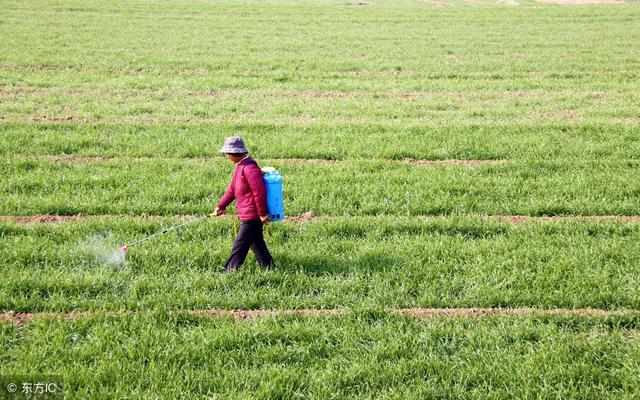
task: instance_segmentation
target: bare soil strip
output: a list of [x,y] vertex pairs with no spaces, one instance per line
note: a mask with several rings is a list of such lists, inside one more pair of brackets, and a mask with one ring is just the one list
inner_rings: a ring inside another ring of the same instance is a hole
[[625,4],[625,1],[621,0],[537,0],[537,3],[551,4],[572,5],[600,4]]
[[542,222],[551,222],[560,220],[565,221],[591,221],[595,222],[600,221],[633,222],[640,222],[640,216],[525,216],[519,215],[521,216],[487,216],[488,219],[495,219],[509,222],[515,225],[531,221]]
[[[120,156],[116,157],[90,156],[37,156],[33,158],[60,163],[78,164],[97,163],[119,162],[126,161],[136,162],[157,161],[181,161],[208,162],[224,160],[221,156],[215,157],[125,157]],[[326,164],[332,164],[343,160],[290,158],[282,158],[278,159],[265,159],[264,162],[290,163],[295,164],[305,163]]]
[[[434,166],[438,165],[451,166],[464,166],[469,167],[487,165],[496,165],[508,163],[508,160],[497,160],[493,159],[483,160],[470,160],[456,159],[436,160],[414,159],[405,158],[400,160],[384,159],[349,159],[343,160],[327,159],[305,158],[278,158],[276,159],[264,159],[263,163],[312,164],[333,164],[351,161],[378,161],[386,163],[401,163],[420,166]],[[81,164],[130,161],[134,162],[157,161],[184,161],[203,162],[218,161],[222,159],[221,157],[195,157],[191,158],[181,157],[114,157],[92,156],[66,156],[46,155],[44,156],[36,156],[32,158],[60,163]]]
[[[129,68],[123,67],[112,67],[47,65],[4,64],[0,64],[0,70],[36,72],[34,73],[67,72],[96,74],[125,75],[139,75],[152,74],[156,75],[166,73],[175,76],[191,76],[195,75],[199,76],[210,75],[216,76],[253,77],[267,77],[280,76],[281,72],[270,70],[240,69],[236,69],[232,71],[206,68],[202,67],[192,68],[150,67]],[[356,70],[352,71],[334,71],[330,73],[334,76],[339,76],[348,77],[352,76],[381,77],[407,77],[416,75],[414,71],[361,70]],[[304,76],[314,76],[325,77],[326,71],[310,71],[305,72]]]
[[[294,124],[298,126],[309,127],[324,123],[323,117],[314,117],[306,115],[294,116],[281,116],[278,120],[268,119],[230,119],[221,115],[209,117],[191,116],[172,117],[168,116],[155,117],[136,115],[123,116],[69,115],[0,115],[0,121],[18,124],[51,125],[90,124],[108,124],[119,125],[123,124],[143,126],[200,126],[204,124],[226,124],[243,122],[258,123]],[[528,123],[533,117],[542,123],[577,123],[581,121],[592,121],[590,117],[568,110],[563,110],[556,112],[545,112],[537,113],[531,110],[523,117]],[[363,116],[337,116],[333,119],[333,123],[344,124],[374,124],[384,127],[397,127],[398,121],[382,116],[374,118]],[[640,124],[640,118],[634,117],[610,118],[610,124],[623,126],[636,125]],[[465,126],[496,127],[495,121],[487,119],[480,119],[473,121],[463,121]],[[406,127],[420,126],[441,127],[444,122],[436,120],[422,120],[418,122],[412,122]],[[442,117],[446,111],[432,111],[431,115],[438,118]]]
[[42,215],[20,216],[0,216],[0,222],[10,222],[23,224],[42,223],[56,223],[74,221],[84,221],[100,219],[106,217],[102,216],[76,215],[50,215],[44,214]]
[[430,0],[421,0],[421,2],[426,4],[431,5],[438,7],[447,7],[452,5],[446,2],[445,2]]
[[465,160],[459,159],[437,160],[425,160],[403,159],[402,162],[415,165],[423,165],[427,166],[434,165],[450,165],[469,166],[492,165],[504,164],[508,162],[508,160]]
[[[640,316],[640,310],[626,309],[609,310],[590,308],[571,309],[561,308],[548,309],[524,307],[517,308],[386,308],[385,312],[412,316],[418,318],[441,317],[469,317],[547,315],[584,317],[591,318],[596,317],[633,316]],[[199,317],[231,317],[241,320],[263,317],[292,316],[318,316],[323,317],[348,313],[349,309],[257,309],[253,310],[231,309],[207,309],[203,310],[174,310],[173,313],[185,313]],[[27,323],[40,318],[56,318],[72,320],[97,316],[119,316],[144,314],[144,311],[132,311],[121,310],[117,311],[84,311],[60,312],[20,312],[8,311],[0,312],[0,320],[7,320],[19,324]]]
[[[0,95],[38,95],[61,94],[73,96],[92,96],[127,98],[135,98],[143,96],[160,96],[164,100],[173,97],[181,98],[190,97],[229,97],[234,98],[253,97],[276,98],[312,98],[325,99],[366,98],[397,99],[405,100],[410,99],[439,98],[454,99],[465,103],[470,95],[474,99],[491,99],[494,103],[499,99],[522,98],[545,98],[550,97],[586,99],[619,98],[625,94],[618,91],[604,90],[569,90],[565,89],[554,91],[528,90],[484,90],[472,92],[443,90],[437,91],[337,91],[333,90],[267,91],[230,90],[220,91],[208,89],[202,90],[181,90],[157,88],[133,89],[119,89],[80,87],[45,87],[23,86],[0,87]],[[460,55],[445,53],[444,58],[450,61],[464,61]],[[515,0],[498,0],[498,4],[513,5],[519,5]],[[594,4],[618,0],[575,0],[579,1],[590,1]],[[541,2],[562,3],[563,0],[540,0]],[[528,76],[541,77],[540,73],[532,72]],[[440,4],[436,0],[429,3]],[[57,116],[63,120],[65,116]]]
[[[573,216],[536,216],[514,215],[473,215],[443,216],[414,216],[414,218],[425,221],[438,220],[445,220],[458,217],[475,218],[492,221],[502,221],[517,225],[529,222],[543,223],[561,221],[603,222],[607,221],[629,223],[640,223],[640,215],[629,215]],[[0,222],[8,222],[22,224],[58,223],[78,221],[86,221],[105,220],[124,217],[135,217],[152,220],[160,220],[166,218],[174,218],[185,220],[197,218],[202,215],[150,215],[146,214],[138,215],[58,215],[42,214],[40,215],[22,215],[18,216],[8,215],[0,215]],[[315,216],[311,210],[300,215],[287,216],[284,222],[301,223],[342,219],[377,218],[373,216]],[[234,218],[230,215],[225,215],[216,218],[227,219]]]
[[[271,91],[260,93],[245,91],[228,91],[222,92],[214,90],[175,90],[153,89],[135,89],[131,90],[121,89],[99,89],[80,87],[39,87],[18,86],[14,87],[0,87],[0,95],[33,95],[64,94],[72,96],[96,96],[126,98],[136,98],[141,96],[158,95],[165,97],[176,97],[180,98],[191,97],[218,97],[222,96],[235,98],[242,97],[287,98],[331,99],[366,98],[402,99],[401,100],[424,98],[448,98],[466,101],[466,95],[460,92],[442,91],[381,92],[359,91],[342,92],[338,91],[301,91],[275,92]],[[503,96],[511,96],[511,91],[503,92]]]

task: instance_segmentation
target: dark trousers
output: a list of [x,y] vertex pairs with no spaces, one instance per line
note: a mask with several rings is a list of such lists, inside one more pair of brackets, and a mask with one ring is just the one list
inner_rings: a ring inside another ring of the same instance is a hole
[[264,268],[273,266],[273,260],[264,240],[263,233],[263,223],[260,221],[242,221],[230,255],[225,265],[225,270],[227,271],[236,269],[243,264],[250,248],[253,251],[260,266]]

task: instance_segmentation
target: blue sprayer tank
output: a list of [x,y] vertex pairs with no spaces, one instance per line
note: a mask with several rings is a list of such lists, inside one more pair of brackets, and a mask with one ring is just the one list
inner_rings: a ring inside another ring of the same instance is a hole
[[285,216],[284,212],[283,193],[283,179],[281,174],[273,167],[262,167],[263,177],[263,181],[265,185],[267,196],[267,206],[270,219],[275,222],[283,220]]

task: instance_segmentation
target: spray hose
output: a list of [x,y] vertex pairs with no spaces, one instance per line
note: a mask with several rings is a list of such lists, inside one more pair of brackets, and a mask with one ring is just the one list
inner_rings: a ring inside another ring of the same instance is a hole
[[[217,216],[214,213],[207,215],[195,218],[195,219],[164,229],[158,232],[138,240],[129,243],[119,248],[120,253],[125,254],[127,253],[130,247],[134,246],[158,236],[165,234],[172,231],[201,221],[209,218],[212,220]],[[238,232],[238,219],[236,215],[232,213],[231,218],[233,226],[234,234],[237,238]],[[267,239],[270,235],[269,225],[267,225],[266,230],[266,235]]]
[[120,248],[120,252],[124,254],[128,252],[129,247],[133,246],[169,232],[180,228],[209,218],[214,218],[214,213],[209,215],[203,216],[183,223],[169,228],[164,229],[158,232],[138,240],[132,242],[125,245]]

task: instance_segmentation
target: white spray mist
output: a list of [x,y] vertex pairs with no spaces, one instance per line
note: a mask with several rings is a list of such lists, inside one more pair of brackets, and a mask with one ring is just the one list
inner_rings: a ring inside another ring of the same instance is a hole
[[126,265],[125,254],[119,251],[118,247],[113,245],[113,241],[108,236],[94,235],[79,244],[78,248],[82,255],[90,256],[93,262],[100,264],[104,264],[116,267],[122,267]]

